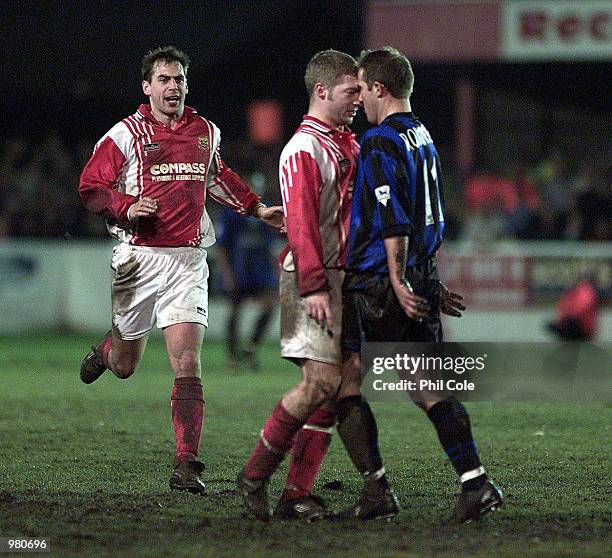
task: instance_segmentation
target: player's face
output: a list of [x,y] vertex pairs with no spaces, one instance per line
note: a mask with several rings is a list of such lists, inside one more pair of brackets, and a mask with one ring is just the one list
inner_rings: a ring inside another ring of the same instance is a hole
[[378,124],[378,97],[374,86],[369,91],[367,84],[364,79],[364,73],[361,68],[358,73],[357,82],[360,91],[359,100],[363,106],[368,122],[372,124]]
[[142,81],[143,92],[149,96],[153,115],[160,116],[172,119],[180,118],[182,116],[184,109],[185,98],[188,91],[187,80],[184,70],[181,64],[177,62],[171,62],[160,60],[155,63],[152,77],[150,82]]
[[330,122],[337,127],[345,125],[350,125],[353,121],[359,106],[359,88],[357,84],[357,80],[355,76],[345,75],[339,83],[334,86],[331,90],[328,90],[326,99],[327,103],[326,107]]

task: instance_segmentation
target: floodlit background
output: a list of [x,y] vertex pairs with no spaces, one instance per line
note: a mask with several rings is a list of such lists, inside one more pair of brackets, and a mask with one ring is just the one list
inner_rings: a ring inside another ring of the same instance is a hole
[[[85,212],[77,195],[78,176],[95,143],[116,121],[134,112],[142,99],[139,71],[142,55],[156,46],[174,44],[191,55],[188,102],[222,128],[222,156],[248,180],[263,182],[268,200],[279,201],[276,167],[278,155],[308,107],[302,76],[307,61],[317,51],[330,47],[357,55],[361,49],[391,44],[403,50],[413,63],[416,79],[412,110],[427,124],[443,157],[447,211],[447,238],[441,256],[442,279],[467,297],[469,309],[462,321],[448,321],[448,338],[456,340],[549,340],[543,323],[552,317],[555,300],[585,272],[595,276],[603,299],[598,339],[611,339],[612,319],[609,308],[612,279],[610,64],[612,57],[609,1],[455,1],[382,2],[348,1],[194,1],[162,3],[148,2],[3,2],[0,29],[3,39],[0,103],[3,117],[0,148],[0,334],[49,329],[95,333],[107,330],[110,313],[108,264],[111,246],[102,219]],[[220,279],[213,247],[210,251],[212,273],[210,338],[223,336],[226,300],[217,292]],[[353,127],[360,134],[368,127],[362,114]],[[214,219],[218,209],[212,200],[208,205]]]

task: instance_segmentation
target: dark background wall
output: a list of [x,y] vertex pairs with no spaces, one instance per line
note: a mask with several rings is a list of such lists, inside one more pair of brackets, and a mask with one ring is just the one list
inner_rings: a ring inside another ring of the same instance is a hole
[[153,2],[149,1],[63,2],[38,0],[27,2],[3,0],[1,4],[0,33],[3,45],[0,96],[5,134],[23,130],[25,120],[33,132],[49,126],[99,136],[115,122],[134,110],[144,98],[140,89],[140,60],[147,51],[161,45],[173,44],[186,51],[193,60],[189,75],[190,92],[188,102],[217,123],[228,138],[239,136],[244,128],[244,107],[255,98],[276,98],[285,106],[289,133],[305,110],[307,101],[302,78],[306,62],[318,50],[333,48],[357,54],[361,46],[363,2],[352,0],[315,0],[299,1],[257,0]]

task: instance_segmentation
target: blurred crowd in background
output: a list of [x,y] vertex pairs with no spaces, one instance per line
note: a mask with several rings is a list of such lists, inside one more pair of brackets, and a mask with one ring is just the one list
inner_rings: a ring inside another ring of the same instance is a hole
[[[552,149],[540,160],[533,163],[519,163],[512,169],[475,168],[468,176],[462,176],[453,168],[451,155],[444,158],[447,238],[453,240],[491,241],[503,239],[611,241],[612,235],[612,166],[606,157],[576,162],[559,149]],[[103,219],[86,211],[79,199],[77,189],[80,172],[91,154],[95,139],[86,137],[68,140],[54,130],[37,137],[22,136],[6,140],[0,145],[0,238],[99,238],[107,235]],[[252,144],[227,142],[222,146],[224,159],[249,182],[255,173],[263,184],[263,193],[269,201],[279,203],[276,165],[282,145],[260,147]],[[220,209],[209,203],[209,211],[214,215]]]

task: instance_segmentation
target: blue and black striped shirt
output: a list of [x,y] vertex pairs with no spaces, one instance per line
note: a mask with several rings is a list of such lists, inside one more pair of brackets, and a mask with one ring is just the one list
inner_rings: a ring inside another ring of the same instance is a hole
[[346,268],[349,272],[388,274],[384,237],[410,236],[408,267],[424,260],[435,253],[442,241],[444,229],[444,207],[439,156],[427,128],[410,112],[391,114],[378,126],[367,131],[362,139],[352,203],[348,252]]

